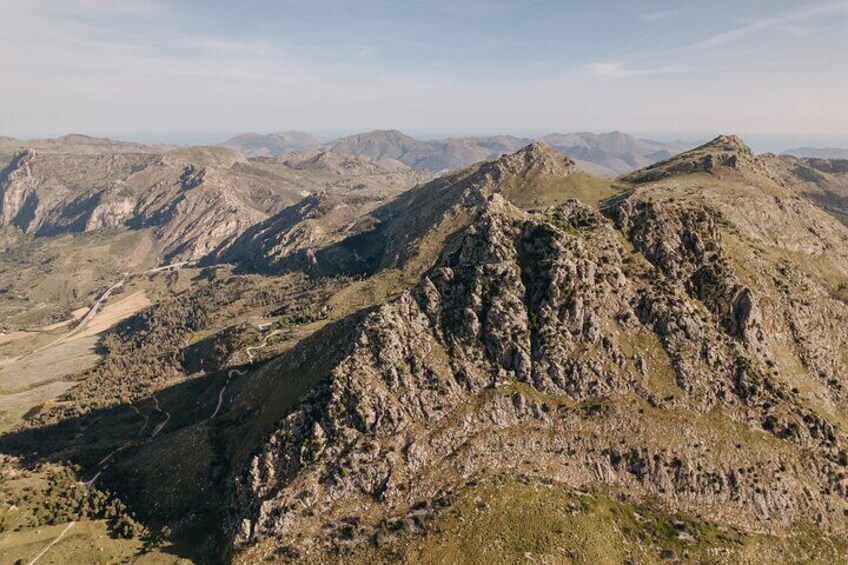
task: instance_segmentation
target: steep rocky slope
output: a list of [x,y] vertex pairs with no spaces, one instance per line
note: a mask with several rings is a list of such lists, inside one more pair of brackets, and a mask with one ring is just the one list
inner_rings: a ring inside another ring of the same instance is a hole
[[312,251],[307,258],[297,254],[289,258],[288,268],[304,268],[315,274],[369,274],[390,269],[400,269],[417,278],[424,269],[432,265],[446,241],[453,237],[469,224],[480,205],[493,193],[500,192],[523,208],[542,208],[564,201],[569,194],[578,195],[586,201],[595,202],[616,193],[614,183],[579,171],[574,162],[541,143],[534,143],[516,152],[493,161],[445,175],[409,191],[361,219],[360,224],[369,228],[335,245]]
[[[253,383],[296,382],[307,393],[288,410],[237,475],[229,530],[246,563],[284,547],[284,554],[304,558],[365,544],[394,520],[411,520],[426,532],[427,516],[439,515],[438,500],[449,501],[474,480],[500,471],[573,489],[604,486],[637,498],[656,497],[666,509],[682,510],[747,534],[767,533],[782,539],[803,523],[824,535],[844,535],[847,491],[844,376],[848,367],[848,306],[829,293],[834,279],[848,280],[848,229],[772,180],[764,167],[737,138],[720,138],[677,160],[632,177],[636,183],[629,193],[607,202],[602,211],[572,200],[540,210],[523,211],[509,202],[510,190],[495,190],[479,204],[482,211],[417,286],[356,322],[340,325],[331,340],[345,346],[314,358],[306,354],[327,336],[318,335],[262,369]],[[513,158],[532,167],[540,149],[532,148]],[[550,173],[568,175],[568,167]]]
[[222,263],[232,263],[244,270],[265,273],[285,270],[296,254],[302,253],[308,256],[315,250],[322,248],[371,228],[371,221],[367,214],[387,199],[386,195],[364,194],[330,194],[322,192],[309,196],[265,220],[250,227],[234,240],[227,242],[211,253],[204,261],[209,264]]
[[227,241],[206,257],[205,262],[211,264],[223,262],[236,264],[245,271],[272,272],[286,270],[302,256],[311,257],[312,252],[373,228],[374,220],[369,214],[375,209],[390,202],[406,189],[431,179],[427,173],[411,169],[401,164],[389,168],[368,159],[323,151],[314,153],[282,157],[256,163],[273,171],[282,167],[297,175],[314,179],[318,190],[292,206],[286,208],[248,229],[233,241]]
[[744,144],[740,138],[734,135],[723,135],[699,147],[653,164],[642,170],[637,171],[623,177],[627,181],[639,183],[659,180],[677,175],[698,172],[720,172],[728,169],[754,171],[767,177],[773,174],[760,159],[756,157],[751,149]]

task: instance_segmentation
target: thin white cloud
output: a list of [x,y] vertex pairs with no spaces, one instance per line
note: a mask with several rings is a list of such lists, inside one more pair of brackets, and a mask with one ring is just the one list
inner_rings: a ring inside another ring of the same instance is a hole
[[651,12],[642,15],[639,19],[645,22],[655,22],[664,21],[675,17],[678,15],[679,11],[675,9],[670,10],[666,10]]
[[830,16],[848,15],[848,1],[837,2],[817,5],[775,16],[756,20],[731,30],[717,34],[705,39],[686,46],[684,50],[690,50],[721,46],[739,41],[768,30],[781,29],[791,34],[798,29],[798,23]]
[[629,67],[623,63],[617,62],[596,62],[586,65],[586,69],[594,76],[610,80],[642,76],[658,75],[689,72],[696,70],[694,67],[676,66],[655,67],[639,68]]
[[631,77],[638,75],[638,72],[632,69],[628,69],[621,63],[598,62],[589,64],[587,67],[590,72],[596,76],[607,79],[614,79]]
[[357,53],[358,58],[363,61],[367,61],[372,59],[376,56],[377,52],[376,48],[370,45],[364,45],[360,47]]
[[[772,54],[773,68],[764,69],[764,58],[735,49],[732,65],[759,65],[756,69],[727,68],[729,57],[718,61],[698,52],[684,58],[638,58],[632,44],[619,55],[600,53],[590,65],[556,59],[554,50],[527,49],[526,67],[537,61],[546,66],[514,76],[482,63],[477,73],[450,73],[460,43],[449,51],[432,49],[432,59],[445,65],[397,64],[410,51],[392,54],[365,32],[341,47],[281,34],[239,35],[236,26],[221,26],[227,33],[213,33],[214,26],[193,25],[192,15],[171,5],[149,0],[121,2],[102,0],[31,0],[8,3],[0,22],[0,75],[4,80],[0,132],[20,136],[61,134],[71,131],[118,136],[131,133],[204,132],[272,131],[286,128],[348,130],[384,127],[471,130],[485,124],[491,129],[649,129],[663,123],[677,129],[778,130],[840,133],[848,131],[848,116],[842,109],[848,86],[848,73],[833,72],[844,67],[845,54],[797,53],[811,60],[793,62],[783,53]],[[810,17],[770,24],[776,32],[790,26],[813,30],[815,21]],[[420,37],[410,34],[416,49],[430,49],[436,42],[431,35]],[[688,24],[683,3],[674,21]],[[607,88],[605,82],[627,81],[627,88]],[[642,27],[663,31],[668,19]],[[675,73],[688,73],[685,80],[671,79]]]

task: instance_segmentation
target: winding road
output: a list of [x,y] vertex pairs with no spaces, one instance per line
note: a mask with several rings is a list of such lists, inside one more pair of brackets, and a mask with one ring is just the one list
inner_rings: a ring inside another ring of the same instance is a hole
[[[246,374],[246,371],[238,369],[230,369],[225,383],[219,391],[217,404],[213,414],[203,421],[208,421],[214,419],[218,414],[222,406],[225,392],[230,382],[234,375],[242,376]],[[279,330],[275,330],[264,337],[263,342],[259,345],[247,347],[245,350],[249,358],[251,364],[255,363],[255,359],[252,353],[253,350],[264,348],[267,344],[268,340],[273,336],[281,332]]]
[[[87,489],[90,489],[105,470],[109,467],[111,459],[118,453],[129,447],[140,439],[150,420],[150,414],[143,414],[136,405],[132,403],[128,405],[144,420],[135,437],[127,441],[103,457],[98,463],[98,470],[94,476],[84,483]],[[151,397],[154,403],[155,410],[165,415],[166,419],[155,428],[149,439],[154,438],[164,427],[170,419],[170,413],[160,409],[157,397],[153,394]]]
[[154,268],[133,274],[125,273],[122,279],[108,288],[96,301],[75,327],[52,342],[21,356],[17,359],[23,359],[34,354],[45,350],[59,344],[82,331],[97,313],[102,305],[111,295],[114,291],[122,287],[130,279],[136,277],[160,272],[170,270],[176,270],[188,265],[197,263],[195,261],[183,261]]
[[246,371],[241,370],[237,369],[230,369],[228,373],[227,379],[224,385],[219,392],[217,405],[212,415],[203,421],[208,421],[214,419],[218,414],[222,406],[224,394],[234,374],[241,376],[245,375]]
[[280,333],[281,330],[277,329],[267,335],[266,335],[264,340],[261,345],[247,347],[245,350],[249,358],[251,364],[255,363],[255,359],[252,353],[252,350],[260,349],[265,347],[269,339],[273,336]]
[[[229,384],[234,375],[242,376],[246,375],[246,371],[238,369],[230,369],[225,383],[219,391],[217,404],[213,414],[203,421],[208,421],[214,419],[219,413],[223,403],[224,395]],[[252,351],[266,346],[269,339],[280,332],[280,330],[276,330],[266,335],[263,341],[260,345],[247,347],[245,350],[250,360],[252,365],[255,361]]]

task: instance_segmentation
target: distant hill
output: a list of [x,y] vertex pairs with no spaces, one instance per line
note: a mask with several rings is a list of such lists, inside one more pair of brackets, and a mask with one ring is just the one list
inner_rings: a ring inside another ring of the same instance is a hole
[[412,167],[438,172],[457,169],[491,157],[494,152],[490,149],[464,139],[449,139],[442,141],[421,141],[396,130],[377,130],[370,132],[357,134],[339,139],[332,143],[333,150],[340,153],[363,156],[378,160],[393,159],[404,163]]
[[9,137],[0,136],[0,154],[12,155],[25,148],[34,149],[42,153],[60,153],[85,155],[127,153],[143,153],[160,152],[177,147],[176,146],[159,144],[151,145],[133,142],[122,141],[72,133],[57,138],[30,140],[21,140]]
[[693,145],[683,142],[665,143],[637,138],[625,133],[616,131],[607,133],[596,134],[588,132],[565,134],[548,134],[541,140],[563,154],[585,164],[584,168],[590,172],[606,176],[612,176],[629,172],[668,158],[676,154],[690,149]]
[[218,145],[236,150],[249,157],[272,157],[292,153],[308,151],[318,148],[321,144],[318,140],[309,134],[297,131],[282,131],[268,134],[248,133],[238,135]]
[[761,157],[785,186],[797,193],[811,200],[848,226],[848,159],[838,159],[799,158],[789,155],[765,155]]
[[802,158],[833,159],[848,159],[848,148],[825,148],[799,147],[801,148],[790,149],[783,151],[782,154]]

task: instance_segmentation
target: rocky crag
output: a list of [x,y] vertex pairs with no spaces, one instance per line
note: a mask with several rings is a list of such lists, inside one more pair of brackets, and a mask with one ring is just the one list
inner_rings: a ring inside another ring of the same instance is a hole
[[626,191],[594,208],[571,199],[546,208],[522,209],[512,204],[537,176],[521,176],[529,168],[567,177],[570,169],[535,146],[477,171],[492,182],[461,185],[475,195],[471,222],[416,286],[354,323],[343,323],[333,341],[345,345],[326,360],[296,361],[315,348],[309,340],[261,369],[256,382],[283,383],[312,373],[313,383],[299,401],[285,411],[235,475],[228,529],[238,559],[247,562],[273,554],[305,559],[373,543],[391,522],[419,528],[470,481],[497,471],[579,489],[601,486],[638,498],[655,498],[665,507],[750,533],[789,537],[798,524],[808,524],[823,536],[845,535],[848,501],[845,375],[848,371],[848,306],[831,293],[834,280],[848,280],[848,231],[834,219],[788,191],[736,137],[724,137],[629,178]]

